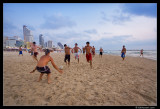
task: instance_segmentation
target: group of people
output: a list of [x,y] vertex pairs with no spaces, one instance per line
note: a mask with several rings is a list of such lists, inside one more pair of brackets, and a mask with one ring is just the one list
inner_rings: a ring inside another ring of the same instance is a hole
[[[50,80],[50,78],[51,72],[49,67],[47,66],[48,62],[52,61],[51,62],[52,66],[60,73],[63,73],[63,70],[58,68],[54,62],[53,58],[50,56],[50,52],[52,52],[52,50],[47,49],[43,52],[45,52],[45,55],[41,56],[38,62],[37,55],[38,55],[37,48],[42,49],[39,46],[38,47],[34,41],[33,44],[31,47],[31,51],[33,51],[33,57],[37,62],[37,64],[33,71],[29,72],[31,73],[35,72],[35,70],[39,71],[41,73],[39,77],[38,81],[42,80],[42,77],[46,72],[47,76],[48,83],[52,82]],[[79,64],[79,55],[78,51],[79,53],[79,49],[82,54],[82,50],[79,48],[77,43],[75,43],[75,47],[73,48],[68,47],[65,43],[64,45],[64,49],[65,53],[64,61],[69,68],[70,64],[70,52],[74,53],[75,57],[75,61],[77,59]],[[89,42],[86,42],[86,46],[82,48],[83,50],[83,54],[87,53],[86,54],[86,59],[89,64],[90,62],[90,66],[92,69],[92,54],[94,58],[95,54],[95,50],[94,46],[92,47],[91,47]],[[122,60],[124,60],[125,59],[126,49],[124,45],[123,46],[121,53]],[[102,46],[99,51],[100,52],[98,56],[102,58],[103,52]],[[143,56],[143,48],[141,51],[141,55]]]

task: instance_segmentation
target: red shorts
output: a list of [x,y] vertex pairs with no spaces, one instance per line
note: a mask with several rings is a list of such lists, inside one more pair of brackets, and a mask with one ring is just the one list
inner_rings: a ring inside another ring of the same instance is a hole
[[89,60],[92,61],[92,57],[91,53],[87,54],[86,53],[86,58],[88,62]]

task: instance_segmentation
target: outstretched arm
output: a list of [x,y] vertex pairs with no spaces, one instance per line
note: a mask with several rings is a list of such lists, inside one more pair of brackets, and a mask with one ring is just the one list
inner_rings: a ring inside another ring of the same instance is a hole
[[51,56],[50,58],[51,62],[53,66],[58,72],[63,73],[63,71],[58,68],[55,64]]

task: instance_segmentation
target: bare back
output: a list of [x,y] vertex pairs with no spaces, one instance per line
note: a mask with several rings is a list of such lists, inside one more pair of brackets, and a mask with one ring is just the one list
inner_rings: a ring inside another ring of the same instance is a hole
[[47,55],[43,55],[38,62],[37,66],[39,67],[43,67],[46,66],[51,59],[51,57]]
[[19,51],[22,51],[22,49],[23,48],[19,47]]
[[32,46],[32,51],[37,52],[37,50],[38,46],[36,45],[32,45],[31,48]]
[[85,46],[86,54],[89,54],[91,49],[93,48],[90,46]]

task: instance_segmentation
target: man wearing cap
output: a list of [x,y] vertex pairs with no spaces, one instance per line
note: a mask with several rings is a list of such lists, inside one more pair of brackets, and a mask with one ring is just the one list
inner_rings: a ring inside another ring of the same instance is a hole
[[123,60],[124,60],[126,52],[126,49],[124,44],[121,52],[121,56]]
[[48,85],[51,81],[50,80],[50,78],[51,72],[49,67],[47,65],[50,60],[52,64],[52,65],[59,73],[63,73],[63,71],[58,68],[55,64],[52,57],[50,55],[50,50],[48,49],[45,50],[45,55],[42,56],[38,62],[37,65],[34,70],[29,73],[31,73],[35,72],[35,70],[39,71],[41,73],[39,77],[38,82],[42,80],[42,76],[45,74],[47,74]]
[[76,59],[78,59],[78,64],[79,62],[79,57],[78,50],[79,48],[82,54],[82,50],[77,46],[79,44],[75,43],[75,47],[71,50],[74,50],[75,58]]

